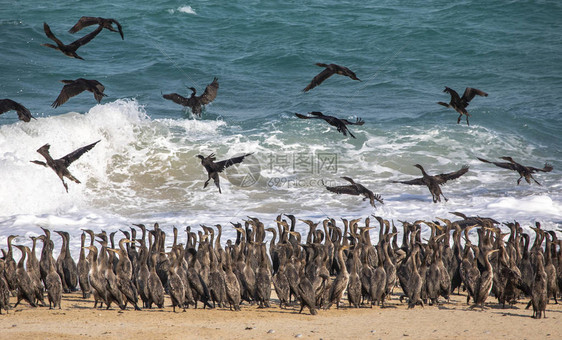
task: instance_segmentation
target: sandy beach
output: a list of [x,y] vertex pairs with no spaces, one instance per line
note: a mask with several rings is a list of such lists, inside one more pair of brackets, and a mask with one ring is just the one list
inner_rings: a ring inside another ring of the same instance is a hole
[[297,306],[280,309],[274,299],[272,308],[260,309],[255,306],[243,305],[241,312],[233,312],[227,309],[204,310],[193,308],[173,313],[168,297],[164,309],[136,311],[129,308],[125,311],[117,309],[93,309],[93,300],[84,300],[79,293],[64,294],[61,310],[50,310],[44,307],[32,308],[23,303],[0,317],[1,339],[209,339],[284,339],[297,338],[320,339],[391,339],[409,337],[416,339],[475,339],[562,339],[562,305],[551,304],[547,306],[545,319],[537,320],[531,318],[532,309],[525,310],[526,301],[522,301],[514,306],[503,309],[492,298],[484,311],[468,309],[464,293],[452,296],[450,301],[438,306],[426,306],[408,310],[407,304],[399,302],[398,295],[394,295],[385,308],[349,308],[344,303],[340,309],[320,310],[318,316],[311,316],[306,309],[299,315]]

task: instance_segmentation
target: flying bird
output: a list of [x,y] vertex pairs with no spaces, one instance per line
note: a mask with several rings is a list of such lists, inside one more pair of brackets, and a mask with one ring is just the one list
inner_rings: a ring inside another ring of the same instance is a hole
[[107,95],[104,94],[105,87],[101,83],[96,80],[90,80],[82,78],[79,78],[75,80],[61,80],[61,82],[65,84],[56,100],[50,105],[54,108],[56,108],[68,101],[72,97],[76,96],[86,90],[93,93],[94,97],[99,104],[102,98]]
[[471,100],[477,95],[487,97],[488,94],[478,89],[474,88],[467,87],[464,92],[462,97],[459,97],[458,93],[454,90],[446,86],[443,92],[447,92],[451,95],[451,99],[449,103],[441,102],[437,103],[446,107],[454,109],[460,114],[456,123],[459,124],[462,117],[464,114],[466,117],[467,125],[469,125],[469,121],[468,117],[471,115],[467,112],[466,108]]
[[0,114],[2,114],[9,111],[14,110],[17,112],[19,119],[25,122],[30,122],[31,118],[35,119],[27,108],[20,104],[10,99],[1,99],[0,102]]
[[195,156],[201,159],[201,163],[204,167],[208,174],[208,178],[203,185],[205,189],[209,182],[212,178],[220,193],[222,193],[220,186],[219,179],[219,173],[231,166],[242,162],[245,158],[253,153],[244,154],[244,155],[217,162],[215,162],[216,158],[214,153],[212,153],[206,157],[199,155]]
[[337,74],[349,77],[354,80],[362,81],[355,75],[355,73],[346,67],[334,64],[315,63],[320,67],[324,67],[325,69],[315,76],[312,80],[303,90],[303,92],[306,92],[321,84],[324,81],[334,74]]
[[46,159],[46,163],[41,161],[35,160],[30,162],[47,167],[50,167],[58,176],[61,180],[68,194],[68,185],[65,183],[64,178],[65,177],[77,183],[82,183],[77,179],[69,172],[68,168],[73,162],[79,158],[85,153],[93,148],[100,140],[86,146],[80,148],[59,159],[53,159],[50,154],[49,150],[50,148],[50,144],[45,144],[36,151],[40,154]]
[[[99,25],[103,28],[105,28],[113,32],[118,32],[123,40],[124,36],[121,24],[116,20],[111,18],[91,17],[86,16],[82,16],[78,21],[69,31],[71,33],[75,33],[81,30],[86,27],[93,25]],[[117,27],[117,31],[113,26],[114,23]]]
[[393,183],[399,183],[411,185],[426,185],[431,193],[433,198],[434,203],[441,201],[440,196],[443,196],[446,202],[448,200],[443,194],[441,190],[440,185],[450,180],[456,179],[468,172],[469,167],[465,165],[459,170],[455,172],[448,173],[431,176],[432,175],[427,174],[422,166],[418,164],[413,165],[420,169],[423,177],[411,180],[405,181],[393,181]]
[[322,112],[318,112],[314,111],[308,113],[314,116],[307,116],[297,113],[294,114],[299,118],[304,119],[323,119],[329,124],[337,128],[337,131],[341,133],[345,136],[347,136],[348,132],[351,137],[356,138],[347,127],[347,125],[363,125],[364,121],[360,118],[359,118],[354,122],[349,121],[345,119],[341,119],[333,116],[324,115]]
[[517,181],[518,186],[523,178],[527,181],[527,183],[531,184],[531,179],[539,185],[541,185],[532,175],[533,173],[538,172],[549,172],[553,170],[553,166],[547,163],[545,165],[542,169],[533,167],[524,166],[516,162],[510,157],[500,157],[500,158],[509,162],[494,162],[486,160],[487,159],[478,158],[480,161],[493,164],[499,167],[515,171],[517,171],[520,177]]
[[371,205],[375,208],[375,200],[379,202],[380,204],[384,204],[382,198],[379,194],[375,194],[360,183],[355,182],[352,178],[348,177],[340,177],[343,179],[351,183],[350,185],[334,186],[325,186],[327,190],[339,194],[360,195],[364,196],[364,200],[369,199]]
[[45,43],[41,45],[44,46],[55,49],[60,51],[64,54],[70,57],[84,60],[76,52],[78,48],[88,43],[89,42],[100,33],[103,27],[101,25],[93,31],[86,35],[82,37],[67,45],[63,44],[59,39],[55,37],[47,23],[44,23],[44,31],[48,38],[54,41],[56,45]]
[[218,79],[215,77],[213,81],[206,87],[204,93],[200,96],[196,96],[196,89],[193,87],[188,88],[193,92],[189,98],[186,98],[176,93],[166,94],[163,95],[164,98],[172,101],[183,106],[190,107],[194,115],[201,116],[202,106],[207,104],[211,102],[216,98],[219,86]]

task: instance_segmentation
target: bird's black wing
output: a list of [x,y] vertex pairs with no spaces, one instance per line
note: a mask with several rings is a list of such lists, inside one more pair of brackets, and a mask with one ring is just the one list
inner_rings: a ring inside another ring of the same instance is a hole
[[393,183],[398,183],[412,185],[423,185],[427,184],[423,181],[423,178],[419,178],[415,179],[406,181],[393,181]]
[[74,82],[63,86],[63,87],[59,95],[56,99],[51,105],[53,108],[57,108],[66,102],[72,97],[77,95],[86,90],[85,83],[79,82]]
[[77,49],[81,46],[85,45],[89,42],[100,33],[103,28],[100,24],[95,30],[80,38],[68,45],[71,47],[75,49]]
[[435,177],[438,181],[439,184],[445,183],[449,180],[453,180],[458,178],[465,174],[467,171],[468,173],[469,167],[466,165],[459,170],[454,172],[441,174],[435,176]]
[[61,158],[64,162],[65,166],[67,166],[67,167],[73,162],[79,158],[85,153],[93,148],[96,144],[100,142],[100,140],[86,146],[80,148]]
[[553,170],[553,166],[551,164],[547,163],[546,162],[544,168],[527,167],[532,171],[535,172],[541,171],[539,172],[549,172]]
[[202,105],[205,105],[211,102],[216,98],[219,87],[218,79],[215,77],[212,83],[208,85],[205,89],[204,93],[200,96],[200,100]]
[[456,91],[446,86],[444,92],[446,92],[450,94],[451,98],[451,102],[454,103],[460,103],[461,100],[460,97]]
[[499,167],[511,170],[517,170],[517,169],[516,165],[510,162],[494,162],[490,161],[480,158],[477,157],[480,161],[493,164]]
[[47,37],[52,40],[59,46],[64,46],[64,44],[57,38],[55,36],[52,32],[48,24],[46,23],[44,23],[44,31]]
[[241,163],[244,159],[246,157],[252,154],[253,153],[249,153],[244,155],[232,158],[214,163],[213,164],[214,169],[218,172],[222,172],[225,169],[235,164]]
[[360,195],[360,193],[358,189],[355,185],[344,185],[340,186],[335,186],[329,187],[331,186],[326,186],[326,190],[339,194]]
[[100,18],[98,17],[94,17],[82,16],[74,26],[70,29],[69,30],[70,33],[75,33],[81,30],[86,27],[97,24],[100,24]]
[[15,110],[17,112],[19,119],[23,121],[28,122],[34,117],[32,117],[30,112],[27,108],[20,104],[10,99],[2,99],[4,100],[0,100],[0,114],[4,113],[11,110]]
[[339,119],[342,121],[347,125],[364,125],[365,122],[360,118],[357,118],[355,122],[349,121],[345,119]]
[[360,80],[353,71],[352,71],[348,68],[344,66],[336,65],[334,64],[338,70],[338,74],[340,74],[351,78],[352,79],[356,80]]
[[307,116],[297,113],[294,114],[299,118],[304,119],[309,119],[320,118],[322,117],[314,116]]
[[463,105],[468,106],[468,103],[477,95],[486,97],[488,94],[478,89],[474,88],[467,87],[465,90],[461,99]]
[[105,89],[105,88],[99,81],[95,80],[86,80],[86,81],[91,87],[95,87],[97,90],[98,91],[93,91],[95,99],[99,104],[104,96],[107,96],[103,93]]
[[328,78],[334,74],[334,71],[327,68],[325,68],[325,69],[315,76],[312,80],[303,90],[303,92],[306,92],[319,85]]
[[171,100],[176,103],[187,107],[188,99],[176,93],[172,93],[170,94],[165,94],[164,93],[163,98],[170,100]]

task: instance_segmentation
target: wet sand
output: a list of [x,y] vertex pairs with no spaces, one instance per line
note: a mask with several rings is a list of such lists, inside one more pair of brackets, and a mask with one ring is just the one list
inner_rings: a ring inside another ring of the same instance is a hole
[[64,294],[61,310],[50,310],[44,307],[32,308],[24,302],[0,317],[0,339],[216,339],[286,339],[297,338],[320,339],[393,339],[397,338],[434,339],[454,338],[459,339],[477,338],[534,339],[562,339],[562,305],[548,304],[545,319],[537,320],[531,318],[532,308],[525,310],[526,301],[504,309],[491,298],[485,311],[468,309],[464,293],[452,296],[451,301],[440,306],[417,307],[411,310],[394,295],[385,308],[348,308],[346,303],[338,310],[333,306],[329,311],[320,310],[318,316],[311,316],[306,308],[301,315],[297,306],[279,309],[274,299],[272,308],[260,309],[255,306],[243,305],[241,313],[219,308],[211,310],[189,308],[184,312],[173,313],[168,297],[164,309],[136,311],[129,308],[125,311],[113,308],[109,310],[93,310],[93,300],[83,300],[80,293]]

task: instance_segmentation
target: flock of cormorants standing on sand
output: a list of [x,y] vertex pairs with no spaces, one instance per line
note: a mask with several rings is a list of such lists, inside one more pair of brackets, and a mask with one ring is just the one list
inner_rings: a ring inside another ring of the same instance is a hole
[[[453,212],[460,220],[402,222],[402,242],[398,244],[398,229],[393,222],[374,215],[378,225],[372,225],[371,217],[337,221],[329,217],[321,221],[298,220],[292,215],[279,215],[273,222],[277,227],[268,227],[257,218],[250,217],[229,227],[236,229],[236,239],[222,240],[223,227],[219,224],[212,226],[201,225],[201,230],[185,227],[185,238],[175,226],[172,235],[167,235],[157,223],[151,228],[139,223],[111,233],[83,229],[78,262],[71,257],[69,232],[56,230],[61,239],[55,239],[48,228],[42,228],[44,234],[32,238],[32,247],[14,244],[14,240],[22,241],[18,235],[9,235],[0,264],[0,312],[10,310],[9,296],[18,296],[14,308],[23,301],[33,307],[44,306],[61,309],[62,294],[80,290],[84,299],[94,298],[93,308],[165,308],[171,304],[174,311],[191,307],[241,309],[243,304],[258,304],[259,308],[270,308],[274,300],[282,308],[299,307],[299,313],[306,308],[313,316],[321,309],[336,307],[383,307],[400,290],[399,303],[407,303],[408,307],[447,304],[451,294],[464,289],[469,307],[484,309],[492,294],[503,308],[520,300],[529,300],[527,308],[533,306],[533,317],[544,317],[547,304],[551,298],[556,302],[562,287],[562,240],[558,239],[555,232],[543,230],[538,222],[534,228],[534,239],[516,222],[505,223],[511,232],[503,234],[498,222],[491,218],[466,216],[461,213]],[[299,221],[308,227],[308,232],[301,234],[294,228]],[[372,244],[370,232],[378,228],[378,244]],[[55,240],[59,242],[60,254],[54,259]],[[429,239],[421,239],[423,229],[430,232]],[[21,254],[18,262],[14,259],[14,246]],[[477,243],[474,236],[470,234],[471,229],[477,229]],[[278,298],[272,300],[272,286]],[[36,253],[41,246],[39,258]]]
[[[61,294],[81,289],[84,300],[93,295],[94,308],[165,308],[167,296],[174,310],[192,307],[241,309],[241,303],[258,304],[262,309],[271,307],[273,286],[281,309],[296,304],[316,315],[319,309],[339,308],[345,303],[352,307],[385,305],[398,285],[408,306],[446,304],[451,294],[463,288],[472,307],[484,308],[491,293],[503,307],[522,299],[528,299],[535,318],[543,317],[550,297],[556,302],[562,285],[562,241],[558,240],[554,231],[545,231],[536,223],[534,240],[515,222],[505,223],[511,232],[504,234],[495,219],[456,214],[460,220],[402,222],[402,244],[398,245],[398,231],[394,223],[377,216],[378,244],[371,244],[371,218],[337,221],[329,217],[321,221],[299,220],[309,227],[305,236],[295,230],[296,218],[292,215],[279,215],[274,222],[277,228],[267,227],[258,218],[250,218],[243,223],[233,223],[237,236],[235,240],[228,240],[223,249],[221,225],[203,226],[196,231],[187,226],[185,243],[179,243],[178,229],[174,227],[172,246],[167,248],[165,232],[156,224],[150,229],[141,223],[122,231],[115,245],[116,232],[84,230],[81,236],[80,256],[77,262],[71,257],[69,232],[55,231],[60,237],[60,253],[57,259],[52,255],[56,245],[49,229],[43,228],[44,235],[32,238],[32,247],[12,243],[20,237],[10,234],[0,262],[0,312],[10,310],[9,295],[17,296],[16,306],[25,300],[31,307],[44,306],[61,309]],[[105,29],[123,34],[122,27],[116,20],[96,17],[82,17],[69,31],[75,33],[88,26],[99,25],[95,30],[67,45],[54,36],[48,24],[44,23],[45,35],[57,44],[42,44],[73,58],[82,59],[76,52]],[[58,159],[51,158],[48,143],[37,150],[47,161],[31,161],[55,171],[68,191],[64,178],[80,183],[68,170],[69,165],[96,145],[97,141]],[[54,109],[84,91],[92,92],[97,102],[101,102],[105,88],[99,81],[80,78],[75,80],[61,80],[65,85],[52,105]],[[445,198],[439,185],[464,175],[469,169],[466,165],[458,171],[431,176],[417,163],[423,177],[395,183],[428,186],[435,203]],[[219,88],[218,79],[214,78],[200,97],[193,87],[190,99],[176,93],[164,94],[164,98],[191,108],[194,115],[201,115],[202,107],[215,99]],[[219,174],[228,167],[242,162],[248,154],[216,162],[215,155],[197,155],[209,175],[204,188],[212,178],[220,193]],[[374,207],[376,201],[382,204],[383,198],[349,177],[342,177],[350,185],[326,186],[333,193],[363,196]],[[488,96],[484,91],[468,87],[462,97],[446,86],[445,91],[451,95],[450,103],[437,103],[455,110],[469,122],[466,108],[475,96]],[[323,69],[304,89],[304,93],[318,86],[332,75],[337,74],[361,81],[352,70],[339,65],[316,63]],[[480,160],[516,172],[530,184],[536,171],[549,172],[553,167],[547,163],[542,169],[520,165],[509,157],[501,157],[509,163]],[[355,137],[346,126],[365,124],[359,117],[355,122],[310,111],[311,116],[296,114],[300,119],[322,119],[346,136]],[[14,109],[22,121],[29,122],[32,116],[24,106],[9,99],[0,101],[0,114]],[[421,238],[422,228],[430,228],[431,234],[427,241]],[[477,243],[472,243],[469,233],[475,227],[477,232]],[[14,247],[20,251],[19,262],[14,259]],[[40,259],[36,254],[37,241],[41,241]]]

